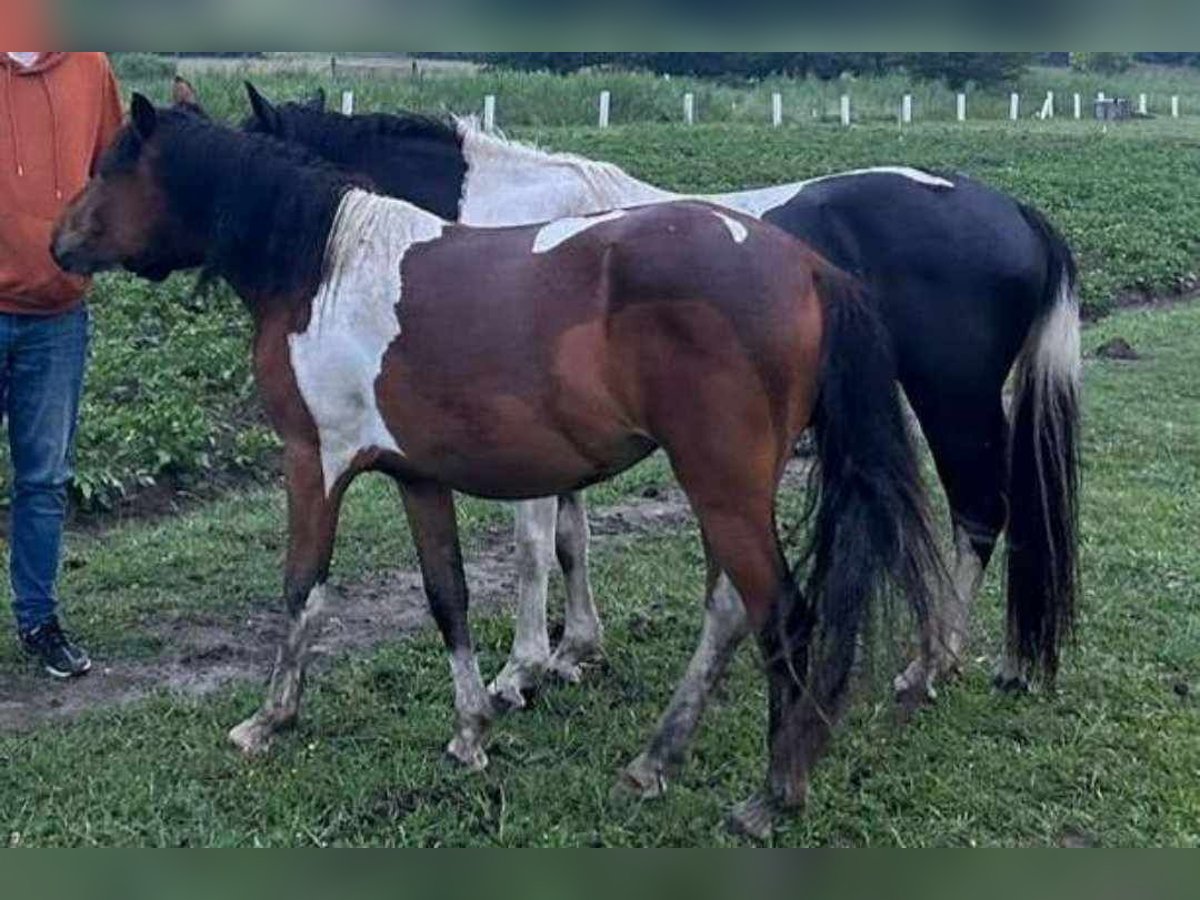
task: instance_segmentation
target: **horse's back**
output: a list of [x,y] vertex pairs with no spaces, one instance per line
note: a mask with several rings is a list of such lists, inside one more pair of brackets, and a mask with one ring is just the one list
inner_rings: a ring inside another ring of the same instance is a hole
[[1004,378],[1040,308],[1047,263],[1045,247],[1013,198],[972,179],[958,175],[947,178],[953,188],[879,172],[830,179],[808,186],[785,204],[764,217],[810,245],[836,265],[862,278],[870,287],[894,341],[901,368],[915,378],[925,371],[933,377],[950,372],[992,383]]

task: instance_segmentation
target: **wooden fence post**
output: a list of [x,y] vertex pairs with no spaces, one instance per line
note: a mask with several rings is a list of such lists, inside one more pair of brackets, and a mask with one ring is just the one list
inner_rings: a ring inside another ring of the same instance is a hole
[[1010,94],[1010,120],[1015,121],[1019,120],[1020,110],[1020,98],[1018,93],[1014,92]]
[[911,94],[906,94],[902,96],[901,113],[901,120],[903,124],[911,124],[912,118],[913,107]]
[[483,127],[485,131],[490,132],[495,130],[496,99],[494,95],[486,95],[484,101]]
[[780,127],[783,122],[783,111],[782,94],[777,92],[772,95],[772,122],[774,127]]
[[684,94],[684,118],[685,124],[690,125],[694,124],[695,118],[695,98],[693,93],[689,92]]
[[1148,114],[1148,98],[1146,93],[1139,94],[1138,109],[1139,114],[1144,116]]
[[599,121],[598,123],[600,128],[608,128],[610,123],[611,96],[610,91],[605,90],[600,93],[599,104]]
[[967,106],[967,99],[966,94],[961,92],[957,94],[957,104],[956,116],[958,122],[966,122]]
[[843,94],[840,100],[840,116],[842,125],[848,127],[851,123],[851,111],[850,96],[847,94]]
[[1080,93],[1074,93],[1074,117],[1077,121],[1082,118],[1082,98]]
[[1171,114],[1172,118],[1179,118],[1180,113],[1179,110],[1179,96],[1174,94],[1171,98]]
[[341,110],[343,115],[350,116],[354,114],[355,100],[353,91],[346,90],[342,93]]

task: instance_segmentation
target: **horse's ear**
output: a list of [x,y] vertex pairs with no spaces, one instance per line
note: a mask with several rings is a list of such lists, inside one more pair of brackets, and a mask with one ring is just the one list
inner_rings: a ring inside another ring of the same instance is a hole
[[248,80],[245,85],[254,115],[259,122],[269,133],[276,134],[280,132],[280,122],[278,112],[258,91]]
[[142,140],[149,140],[153,135],[157,126],[157,112],[150,100],[140,93],[133,93],[131,107],[131,118],[135,131]]
[[197,93],[191,83],[184,78],[178,75],[174,78],[172,90],[172,102],[176,105],[200,108],[200,104]]
[[318,87],[316,90],[306,102],[306,106],[311,109],[319,112],[325,110],[327,103],[327,96],[324,88]]

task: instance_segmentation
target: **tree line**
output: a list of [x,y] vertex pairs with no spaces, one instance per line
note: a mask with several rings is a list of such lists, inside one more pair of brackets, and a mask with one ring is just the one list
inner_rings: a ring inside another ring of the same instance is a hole
[[476,53],[438,53],[421,55],[472,60],[505,68],[566,74],[586,68],[605,67],[642,70],[663,74],[714,77],[760,78],[773,75],[808,76],[831,80],[844,74],[873,75],[902,70],[924,79],[942,81],[957,89],[971,82],[982,87],[1015,83],[1031,64],[1070,66],[1086,71],[1106,72],[1123,71],[1136,61],[1169,65],[1200,65],[1200,54],[1183,52],[1111,53],[1009,53],[931,52],[909,53],[864,52],[802,53],[770,52],[480,52]]

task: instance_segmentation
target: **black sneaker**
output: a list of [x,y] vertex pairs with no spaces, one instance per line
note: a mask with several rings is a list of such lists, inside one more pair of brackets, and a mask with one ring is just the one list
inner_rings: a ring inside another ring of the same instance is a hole
[[47,673],[56,678],[67,679],[85,675],[90,669],[92,664],[87,652],[82,648],[72,643],[62,630],[56,618],[21,637],[26,653],[36,657]]

